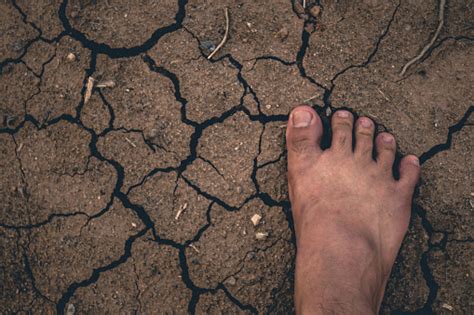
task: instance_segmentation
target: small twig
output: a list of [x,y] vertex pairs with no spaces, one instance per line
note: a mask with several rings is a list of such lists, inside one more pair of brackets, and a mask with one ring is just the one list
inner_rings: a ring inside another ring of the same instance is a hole
[[302,3],[303,8],[305,9],[306,7],[306,0],[303,0]]
[[175,219],[176,220],[178,220],[180,216],[182,213],[183,212],[185,211],[187,207],[187,203],[185,203],[178,211],[176,214]]
[[125,136],[125,140],[133,147],[136,148],[137,147],[136,144],[134,144],[131,140],[126,137]]
[[303,103],[306,103],[320,96],[321,95],[317,94],[303,101]]
[[200,252],[195,245],[191,244],[188,245],[188,246],[193,249],[198,253],[200,253]]
[[403,76],[410,66],[421,59],[424,55],[431,47],[435,42],[437,39],[444,24],[444,15],[446,0],[440,0],[439,3],[440,8],[439,9],[439,17],[438,15],[439,23],[437,29],[435,33],[428,44],[427,44],[417,56],[406,63],[402,69],[400,76]]
[[229,31],[229,23],[230,25],[228,10],[226,7],[224,10],[225,13],[226,23],[225,33],[224,36],[222,40],[218,45],[214,51],[207,57],[208,61],[210,59],[220,50],[227,40]]
[[385,100],[390,101],[390,100],[380,88],[378,88],[378,90],[380,93],[385,99]]
[[112,88],[116,86],[115,82],[111,80],[105,80],[107,81],[102,81],[96,84],[95,86],[98,88]]

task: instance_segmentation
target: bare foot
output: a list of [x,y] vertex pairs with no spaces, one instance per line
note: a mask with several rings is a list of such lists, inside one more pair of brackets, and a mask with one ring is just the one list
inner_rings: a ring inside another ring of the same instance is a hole
[[[376,162],[372,158],[374,139],[374,124],[368,117],[361,117],[354,123],[351,112],[339,110],[332,116],[332,143],[330,148],[322,151],[319,144],[323,133],[321,120],[311,107],[301,105],[292,111],[287,127],[288,169],[289,191],[295,225],[297,244],[295,295],[297,313],[374,314],[378,312],[391,269],[408,226],[413,192],[420,173],[420,166],[416,156],[405,156],[400,163],[400,177],[398,181],[393,178],[392,171],[396,148],[395,138],[389,133],[378,134],[375,140]],[[355,149],[352,143],[353,127],[355,136]]]

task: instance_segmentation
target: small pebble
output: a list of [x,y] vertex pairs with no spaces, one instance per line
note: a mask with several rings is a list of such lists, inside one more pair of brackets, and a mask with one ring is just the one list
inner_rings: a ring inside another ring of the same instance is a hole
[[235,285],[236,283],[236,279],[232,276],[230,277],[226,280],[225,279],[225,284],[231,285]]
[[255,226],[259,225],[262,218],[262,216],[258,214],[254,214],[251,219],[252,222],[254,226]]
[[321,12],[321,7],[316,5],[317,6],[313,6],[309,11],[312,17],[313,16],[315,18],[319,16]]
[[266,232],[257,232],[255,235],[257,240],[263,240],[267,238],[269,234]]
[[72,304],[68,304],[67,307],[66,311],[66,315],[74,315],[76,310],[74,305]]
[[71,62],[75,61],[76,60],[76,56],[75,54],[71,52],[71,54],[70,52],[67,56],[67,60]]
[[272,106],[269,104],[265,106],[267,109],[271,109]]
[[211,41],[203,41],[200,46],[201,46],[201,48],[208,50],[210,52],[214,51],[216,49],[216,45]]
[[443,240],[444,236],[442,233],[433,233],[433,235],[431,235],[430,243],[434,245],[436,245],[438,244]]
[[156,138],[156,136],[157,138],[159,134],[159,130],[157,129],[151,129],[149,136],[152,139]]
[[276,34],[278,38],[282,41],[283,41],[288,37],[289,33],[288,29],[285,27],[281,28],[277,33],[278,34]]

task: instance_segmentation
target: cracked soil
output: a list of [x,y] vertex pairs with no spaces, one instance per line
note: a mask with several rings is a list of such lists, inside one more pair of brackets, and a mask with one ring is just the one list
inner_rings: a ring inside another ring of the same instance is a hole
[[[474,1],[448,0],[441,33],[426,55],[400,78],[400,69],[428,43],[438,24],[439,2],[406,0],[306,1],[306,9],[296,0],[255,1],[251,0],[197,1],[193,0],[135,1],[54,0],[50,1],[0,0],[0,313],[116,314],[189,313],[292,313],[295,246],[291,210],[287,195],[284,126],[292,106],[306,101],[322,115],[324,123],[337,107],[374,118],[380,128],[396,135],[400,153],[418,154],[422,163],[422,178],[414,202],[411,224],[390,278],[381,312],[385,314],[466,314],[474,312],[473,204],[474,86]],[[224,35],[226,7],[230,15],[229,37],[222,49],[208,61],[209,48],[218,44]],[[90,76],[96,84],[88,101],[85,97]],[[250,220],[257,213],[263,218],[256,227]]]

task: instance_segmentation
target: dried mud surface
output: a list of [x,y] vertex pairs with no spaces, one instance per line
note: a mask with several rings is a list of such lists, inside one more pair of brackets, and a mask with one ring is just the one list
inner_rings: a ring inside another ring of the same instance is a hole
[[[346,107],[359,115],[366,115],[397,136],[400,152],[418,154],[424,169],[413,207],[411,225],[390,278],[381,312],[385,314],[473,313],[473,149],[474,3],[460,0],[448,1],[441,33],[427,54],[402,77],[398,74],[405,63],[418,54],[437,29],[439,6],[437,1],[390,0],[336,1],[308,1],[305,11],[299,1],[163,1],[158,5],[152,1],[4,1],[0,1],[0,184],[0,313],[151,313],[293,313],[294,235],[286,184],[284,126],[291,107],[306,100],[327,120],[336,108]],[[225,46],[209,61],[209,48],[218,44],[224,33],[226,7],[230,15],[230,36]],[[113,87],[95,87],[86,103],[87,78],[93,77],[98,85],[113,81]],[[263,217],[256,227],[250,219],[255,213]]]

